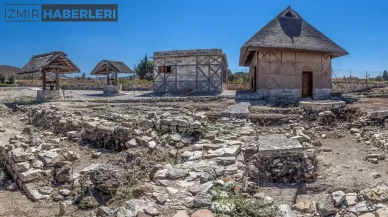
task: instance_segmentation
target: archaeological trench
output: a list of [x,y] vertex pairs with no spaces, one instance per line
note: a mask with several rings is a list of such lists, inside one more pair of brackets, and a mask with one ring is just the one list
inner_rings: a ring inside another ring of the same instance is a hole
[[[253,106],[245,103],[238,104],[229,99],[217,99],[177,102],[98,103],[78,102],[49,103],[15,107],[11,110],[3,108],[0,134],[1,168],[0,178],[3,206],[1,216],[99,216],[132,217],[162,216],[169,217],[210,217],[214,216],[299,217],[326,216],[339,217],[388,217],[388,202],[387,164],[385,153],[388,147],[388,135],[385,121],[388,111],[379,107],[364,109],[362,103],[344,97],[343,101],[328,101],[302,103],[297,107],[286,107]],[[41,208],[47,206],[54,207],[38,215],[31,212],[12,213],[11,204],[5,202],[4,195],[17,195],[26,198],[23,204],[39,204]]]

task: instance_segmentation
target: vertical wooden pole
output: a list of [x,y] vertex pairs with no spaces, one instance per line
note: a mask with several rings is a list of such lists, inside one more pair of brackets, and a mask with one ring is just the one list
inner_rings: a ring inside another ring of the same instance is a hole
[[107,71],[107,85],[109,85],[109,73]]
[[56,90],[59,90],[59,73],[57,68],[55,71],[56,88]]
[[43,79],[42,83],[43,81],[43,85],[42,89],[45,90],[46,90],[46,71],[42,71],[42,81]]
[[113,85],[118,85],[118,73],[116,72],[114,72],[115,78],[115,84]]

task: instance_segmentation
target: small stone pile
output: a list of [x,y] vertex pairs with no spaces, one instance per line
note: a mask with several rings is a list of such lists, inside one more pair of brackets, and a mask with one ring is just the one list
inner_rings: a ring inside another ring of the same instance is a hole
[[336,117],[333,113],[334,112],[328,111],[323,111],[325,112],[321,112],[318,114],[318,118],[317,120],[319,124],[324,125],[331,125],[335,123]]
[[156,124],[156,129],[161,130],[159,131],[163,133],[176,132],[188,132],[191,130],[195,132],[202,132],[202,126],[201,122],[197,120],[193,120],[192,118],[182,119],[184,118],[166,118],[164,119],[160,119]]
[[329,194],[321,194],[318,198],[316,202],[310,201],[301,201],[291,206],[298,216],[306,216],[302,214],[309,213],[310,217],[313,213],[314,216],[329,217],[333,216],[356,217],[358,216],[363,217],[383,217],[388,216],[388,207],[384,204],[388,199],[388,187],[386,184],[382,184],[374,188],[369,188],[357,193],[346,193],[342,191],[336,191]]
[[373,133],[370,137],[371,144],[385,151],[386,153],[388,150],[388,134],[380,133]]

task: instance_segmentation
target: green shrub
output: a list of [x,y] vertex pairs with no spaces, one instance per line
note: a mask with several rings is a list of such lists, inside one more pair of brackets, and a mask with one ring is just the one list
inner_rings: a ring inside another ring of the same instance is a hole
[[225,186],[220,186],[215,183],[213,190],[216,194],[212,209],[217,216],[223,216],[227,214],[232,217],[248,217],[246,216],[255,217],[273,217],[278,216],[278,211],[277,207],[267,202],[263,199],[259,198],[248,198],[244,197],[241,193],[236,193],[232,190]]
[[0,74],[0,84],[5,84],[5,80],[6,80],[5,76],[2,74]]
[[13,75],[11,75],[8,79],[7,83],[10,84],[15,84],[15,76]]

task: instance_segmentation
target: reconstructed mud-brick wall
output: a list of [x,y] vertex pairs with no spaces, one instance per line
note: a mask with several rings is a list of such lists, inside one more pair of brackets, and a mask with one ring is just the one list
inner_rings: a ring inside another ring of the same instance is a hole
[[257,77],[257,91],[260,97],[277,98],[283,98],[296,99],[301,98],[302,86],[302,72],[312,72],[313,99],[322,99],[329,98],[332,86],[331,79],[331,59],[329,55],[312,53],[300,52],[268,51],[262,50],[260,51],[256,51],[250,64],[250,79],[252,82],[254,72],[254,68],[256,65]]
[[[207,92],[220,93],[225,87],[225,81],[226,77],[225,74],[227,65],[225,56],[222,52],[222,50],[214,49],[210,50],[199,50],[156,52],[154,54],[154,85],[153,89],[155,93],[179,92],[186,93],[190,91],[199,92]],[[171,72],[168,73],[164,73],[159,70],[159,67],[167,67],[165,66],[171,67]]]

